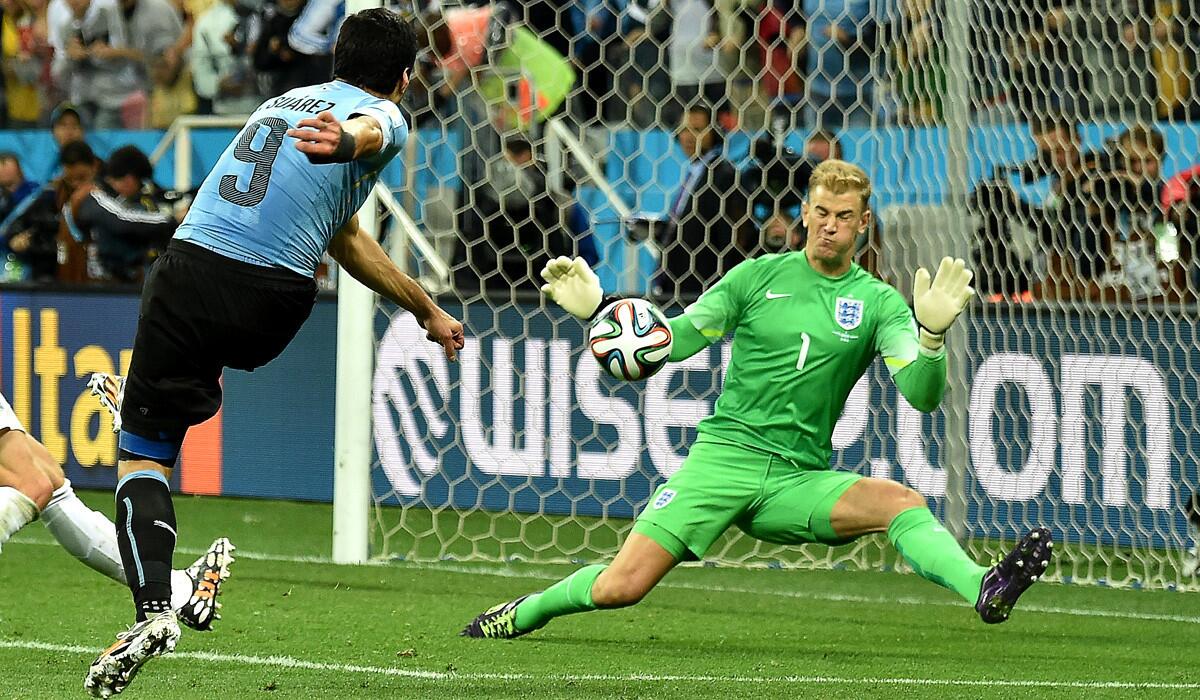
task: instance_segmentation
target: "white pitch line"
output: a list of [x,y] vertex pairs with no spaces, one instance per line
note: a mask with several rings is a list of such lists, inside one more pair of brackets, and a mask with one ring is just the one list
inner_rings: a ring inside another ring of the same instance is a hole
[[[439,681],[518,681],[654,683],[672,682],[707,683],[811,685],[873,685],[971,687],[1006,687],[1084,689],[1152,689],[1193,690],[1200,689],[1200,683],[1188,683],[1121,681],[1077,681],[990,679],[949,679],[902,677],[877,677],[861,678],[826,676],[748,676],[629,674],[555,674],[539,675],[519,673],[462,673],[318,662],[286,656],[258,656],[194,651],[174,653],[161,657],[165,660],[193,660],[222,663],[355,674],[379,675]],[[24,640],[0,640],[0,649],[16,649],[92,655],[100,652],[99,648]]]
[[[960,608],[969,607],[967,603],[957,601],[937,600],[911,596],[877,597],[849,594],[792,590],[760,589],[667,581],[659,584],[658,588],[753,595],[760,595],[830,602],[843,602],[867,604],[949,607]],[[467,565],[456,563],[427,563],[408,561],[372,560],[365,566],[396,566],[471,575],[487,575],[508,578],[539,580],[558,580],[563,574],[531,567],[527,570],[504,565]],[[1196,624],[1200,624],[1200,616],[1101,609],[1075,608],[1021,603],[1020,611],[1082,617]],[[342,566],[326,557],[305,555],[287,555],[249,551],[238,548],[237,555],[239,559]],[[19,535],[8,543],[42,546],[59,546],[56,541]],[[183,547],[175,549],[178,553],[189,555],[203,554],[207,550]]]

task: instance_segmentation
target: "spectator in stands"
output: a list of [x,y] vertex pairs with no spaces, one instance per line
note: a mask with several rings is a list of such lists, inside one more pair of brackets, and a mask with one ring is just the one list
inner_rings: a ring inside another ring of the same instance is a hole
[[259,77],[263,93],[267,95],[277,95],[310,83],[308,62],[288,45],[288,33],[305,5],[305,0],[274,0],[263,4],[259,19],[260,33],[255,42],[253,54],[253,66]]
[[44,0],[3,0],[0,5],[3,17],[0,27],[0,60],[2,64],[4,89],[1,93],[5,106],[0,113],[0,125],[9,128],[31,128],[37,125],[42,115],[47,81],[46,70],[49,64],[50,52],[44,21],[41,16],[44,9]]
[[1077,0],[1009,0],[1005,2],[975,0],[972,26],[976,68],[972,84],[976,89],[976,108],[990,119],[1000,121],[1025,120],[1035,115],[1067,114],[1081,120],[1090,118],[1090,107],[1087,97],[1090,87],[1082,40],[1081,11],[1088,5]]
[[165,87],[177,82],[182,62],[178,58],[178,46],[183,30],[182,16],[171,0],[120,0],[122,15],[125,21],[129,47],[123,52],[124,56],[137,66],[145,102],[139,122],[135,123],[135,116],[126,116],[125,128],[142,128],[148,123],[150,102],[156,83]]
[[847,127],[869,125],[875,110],[876,77],[872,66],[878,61],[879,31],[882,24],[890,20],[892,2],[869,2],[865,0],[803,0],[803,9],[807,22],[807,71],[805,121],[809,126],[838,129]]
[[36,281],[48,281],[56,279],[68,282],[81,282],[86,280],[86,250],[69,236],[61,211],[76,191],[89,185],[99,173],[99,162],[86,142],[76,141],[63,146],[59,155],[63,173],[25,201],[28,205],[14,217],[10,217],[0,234],[7,242],[8,247],[28,273],[28,277]]
[[86,135],[79,111],[72,105],[64,102],[54,109],[51,115],[51,133],[53,138],[60,150],[68,143],[85,140]]
[[134,146],[125,146],[114,151],[109,157],[103,179],[76,189],[70,200],[72,234],[78,239],[84,239],[95,252],[90,257],[89,276],[95,279],[128,283],[141,281],[146,265],[164,250],[178,223],[173,205],[164,191],[152,181],[153,168],[147,156]]
[[141,122],[127,123],[126,116],[134,117],[143,115],[146,97],[142,66],[130,60],[128,51],[132,48],[121,9],[116,0],[66,0],[69,11],[55,14],[58,22],[49,27],[50,42],[54,49],[52,72],[56,81],[62,86],[91,127],[102,129],[120,128],[124,126],[141,126]]
[[893,76],[897,112],[891,121],[903,124],[924,125],[940,122],[942,115],[945,72],[945,45],[942,20],[945,12],[945,0],[900,0],[900,14],[890,23],[884,43],[888,48],[891,62],[889,71]]
[[199,104],[193,88],[193,81],[188,52],[191,45],[194,22],[184,0],[169,0],[181,22],[181,27],[174,42],[164,47],[162,43],[154,46],[147,60],[151,85],[150,112],[150,124],[152,128],[167,129],[179,116],[196,113]]
[[840,143],[832,133],[824,129],[816,129],[809,134],[804,145],[804,155],[817,163],[830,159],[843,159],[843,151]]
[[618,118],[625,117],[634,128],[644,129],[664,124],[663,117],[671,99],[671,75],[668,69],[668,47],[672,22],[666,0],[630,0],[622,19],[621,30],[622,41],[613,44],[614,87],[622,99],[615,102],[626,110],[625,115],[614,115]]
[[1165,185],[1161,194],[1161,204],[1168,222],[1175,227],[1178,265],[1175,266],[1174,287],[1182,301],[1196,302],[1200,295],[1200,166],[1194,166],[1172,176]]
[[261,102],[246,50],[249,30],[249,15],[238,6],[237,0],[217,0],[208,10],[198,17],[194,26],[191,59],[195,91],[199,100],[198,111],[203,114],[250,114]]
[[1173,11],[1169,18],[1156,18],[1154,25],[1154,35],[1159,42],[1169,42],[1178,49],[1178,55],[1184,62],[1183,68],[1185,86],[1170,114],[1174,119],[1200,120],[1200,49],[1200,0],[1179,0],[1174,3]]
[[[431,11],[422,16],[420,22],[425,30],[417,34],[423,48],[429,48],[429,60],[421,62],[422,79],[417,82],[434,88],[436,98],[451,100],[459,96],[458,86],[469,80],[474,87],[472,99],[481,98],[487,108],[487,115],[499,132],[527,127],[531,121],[543,121],[559,109],[576,81],[576,75],[569,61],[521,23],[518,10],[507,2],[497,2],[481,7],[457,7]],[[459,110],[474,114],[479,110]]]
[[26,178],[17,154],[5,151],[0,153],[0,227],[7,220],[9,216],[23,204],[25,200],[39,190],[40,186]]
[[998,166],[991,176],[978,184],[968,200],[968,206],[979,222],[974,254],[976,265],[976,285],[985,301],[1030,300],[1045,272],[1047,254],[1061,241],[1062,231],[1070,219],[1062,206],[1064,191],[1080,174],[1083,163],[1079,132],[1075,123],[1061,118],[1048,117],[1031,122],[1031,130],[1036,149],[1035,157],[1026,163]]
[[[1149,101],[1151,107],[1158,106],[1157,113],[1148,110],[1147,118],[1158,116],[1192,120],[1200,118],[1200,63],[1196,51],[1200,44],[1200,0],[1176,0],[1161,11],[1159,0],[1125,0],[1120,3],[1115,17],[1111,17],[1104,40],[1114,48],[1119,47],[1140,58],[1137,65],[1150,75],[1120,76],[1143,102]],[[1128,66],[1117,66],[1128,73]],[[1154,83],[1156,76],[1158,84],[1156,91]]]
[[1162,187],[1161,166],[1165,150],[1163,135],[1153,128],[1139,125],[1126,130],[1109,144],[1109,150],[1097,156],[1093,167],[1076,184],[1077,225],[1069,229],[1069,246],[1065,251],[1061,274],[1074,295],[1108,301],[1149,299],[1162,296],[1167,288],[1165,271],[1159,264],[1156,247],[1155,227],[1165,219],[1158,199]]
[[708,105],[724,112],[726,105],[727,80],[721,68],[718,50],[732,52],[739,48],[734,44],[723,40],[719,32],[716,10],[710,0],[671,0],[667,5],[673,21],[668,39],[668,55],[673,94],[677,102],[673,113],[665,116],[669,123],[678,119],[680,114],[687,111],[694,105]]
[[604,115],[606,98],[613,85],[612,60],[619,19],[610,0],[579,0],[570,4],[565,11],[569,14],[573,31],[571,38],[569,56],[579,77],[578,89],[572,102],[572,113],[580,124],[594,124],[596,120]]
[[455,277],[459,288],[465,291],[477,289],[481,281],[486,288],[537,290],[542,282],[538,273],[550,258],[575,254],[561,219],[559,203],[548,190],[546,176],[534,158],[531,144],[523,138],[515,137],[505,141],[503,156],[488,161],[484,180],[471,189],[474,206],[465,208],[460,217],[461,238],[455,255]]
[[780,253],[802,249],[806,239],[804,227],[800,225],[793,212],[777,208],[774,212],[768,215],[755,233],[756,237],[747,245],[743,242],[746,257],[751,258],[770,253]]
[[797,6],[766,0],[758,0],[754,13],[753,32],[762,69],[761,76],[763,94],[770,100],[778,103],[778,108],[796,103],[803,93],[803,81],[799,68],[805,59],[804,51],[807,40],[806,20]]
[[681,187],[673,197],[668,220],[655,235],[662,249],[662,268],[656,279],[656,291],[672,295],[696,295],[744,258],[738,247],[740,242],[753,237],[748,198],[741,185],[738,170],[724,157],[724,139],[715,123],[712,109],[693,104],[684,114],[677,133],[677,141],[690,161]]
[[296,55],[295,59],[306,65],[310,75],[309,83],[327,80],[332,74],[332,51],[340,27],[345,18],[346,9],[344,0],[306,0],[302,10],[289,29],[288,45]]

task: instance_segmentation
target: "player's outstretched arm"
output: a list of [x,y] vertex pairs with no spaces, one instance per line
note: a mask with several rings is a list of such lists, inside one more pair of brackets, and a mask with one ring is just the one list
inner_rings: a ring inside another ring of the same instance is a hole
[[333,237],[328,252],[349,274],[369,288],[414,314],[418,321],[427,332],[428,339],[443,346],[449,360],[455,360],[459,349],[464,347],[464,334],[462,324],[437,306],[425,291],[410,277],[397,268],[377,241],[360,229],[356,215]]
[[[931,279],[927,270],[921,268],[915,274],[913,298],[914,311],[910,313],[899,296],[895,294],[895,308],[889,322],[882,327],[877,338],[879,352],[883,355],[898,390],[913,407],[922,412],[931,412],[939,406],[946,387],[946,359],[944,349],[944,335],[964,308],[974,291],[969,285],[972,276],[962,261],[947,257],[942,260],[936,278]],[[915,316],[919,330],[914,338],[912,317]]]
[[296,127],[287,131],[288,136],[297,139],[296,148],[305,154],[311,162],[318,164],[343,163],[377,154],[384,147],[384,133],[378,120],[371,116],[362,115],[340,122],[330,111],[323,111],[314,118],[301,120]]
[[945,333],[965,308],[967,303],[974,294],[974,290],[970,285],[974,273],[966,269],[964,260],[945,257],[941,260],[936,276],[931,280],[929,273],[924,267],[920,268],[915,272],[913,293],[914,311],[920,330],[920,343],[929,350],[937,350],[943,346]]

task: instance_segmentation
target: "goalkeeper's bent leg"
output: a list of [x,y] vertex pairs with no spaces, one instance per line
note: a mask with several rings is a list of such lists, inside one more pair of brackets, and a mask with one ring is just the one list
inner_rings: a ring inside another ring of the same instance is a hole
[[592,597],[592,589],[596,580],[608,565],[595,564],[584,567],[539,593],[532,594],[519,604],[516,610],[515,624],[518,630],[529,631],[540,628],[552,619],[565,615],[593,610],[597,607]]
[[888,528],[887,535],[892,544],[917,573],[924,578],[956,592],[968,602],[974,604],[979,597],[984,573],[988,570],[968,557],[957,541],[936,519],[926,506],[916,506],[903,511],[895,516]]
[[542,592],[528,596],[518,604],[514,624],[518,631],[525,632],[539,628],[555,617],[602,608],[618,608],[637,604],[681,559],[680,552],[674,552],[648,535],[635,531],[624,543],[614,560],[608,565],[591,565],[579,570]]

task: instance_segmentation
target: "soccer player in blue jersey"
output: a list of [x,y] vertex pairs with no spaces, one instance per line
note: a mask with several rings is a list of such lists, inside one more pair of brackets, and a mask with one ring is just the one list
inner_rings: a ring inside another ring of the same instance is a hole
[[375,240],[360,230],[355,215],[387,163],[402,149],[409,132],[397,105],[409,83],[417,50],[415,30],[395,13],[376,7],[345,19],[334,49],[334,81],[296,89],[264,103],[225,151],[201,187],[184,222],[147,277],[123,402],[116,502],[120,552],[136,607],[137,622],[91,664],[84,686],[93,696],[107,697],[124,689],[147,659],[172,651],[180,635],[176,613],[170,609],[170,573],[177,526],[167,483],[187,429],[213,415],[220,405],[222,368],[253,370],[278,357],[310,314],[316,294],[314,272],[326,249],[355,279],[414,314],[433,342],[440,343],[452,361],[463,344],[462,324],[440,309],[413,280],[396,268]]

